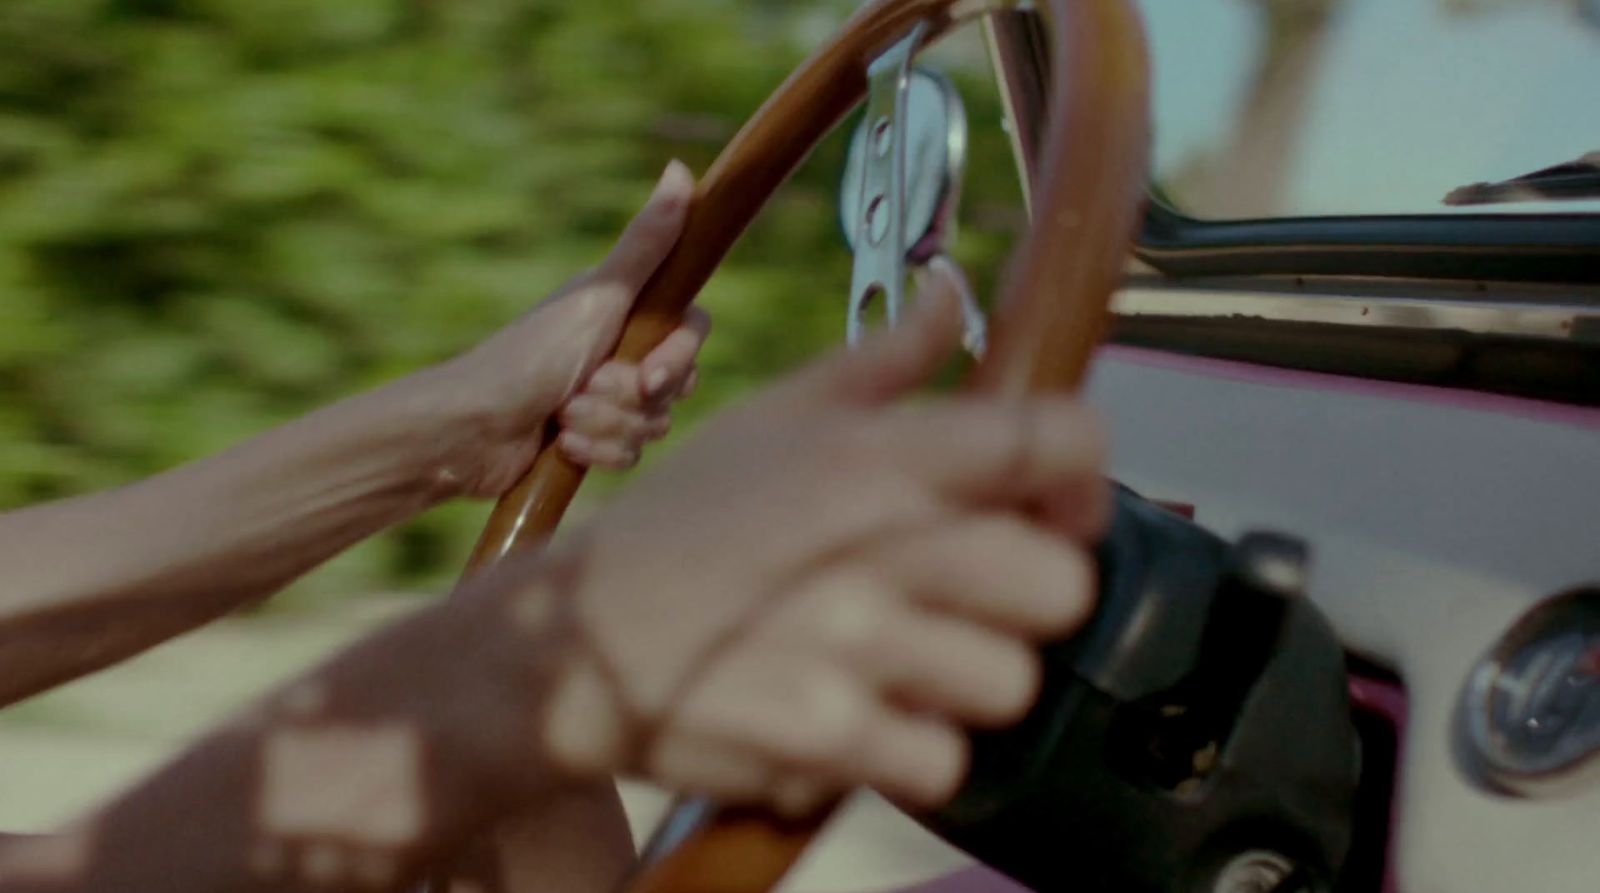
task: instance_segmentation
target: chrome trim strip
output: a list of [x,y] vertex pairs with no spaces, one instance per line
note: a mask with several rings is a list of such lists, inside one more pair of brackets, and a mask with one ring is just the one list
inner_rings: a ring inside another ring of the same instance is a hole
[[1406,329],[1422,331],[1458,331],[1474,334],[1563,341],[1600,346],[1600,306],[1439,297],[1424,298],[1345,294],[1278,294],[1237,290],[1179,289],[1134,285],[1121,290],[1113,301],[1113,314],[1123,318],[1157,317],[1225,321],[1253,320],[1267,322]]
[[1031,191],[1032,175],[1044,137],[1050,73],[1048,40],[1039,13],[1028,7],[994,12],[982,21],[997,86],[1002,100],[1005,128],[1010,139],[1026,209],[1032,215]]

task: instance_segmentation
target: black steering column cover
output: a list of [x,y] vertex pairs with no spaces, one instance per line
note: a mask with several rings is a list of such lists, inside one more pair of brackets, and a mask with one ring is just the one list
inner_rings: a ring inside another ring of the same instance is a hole
[[1132,893],[1210,890],[1242,860],[1285,873],[1277,889],[1331,891],[1351,843],[1350,823],[1360,774],[1359,742],[1351,719],[1343,650],[1326,621],[1301,593],[1306,571],[1305,549],[1295,539],[1275,534],[1250,534],[1233,545],[1123,489],[1111,532],[1099,551],[1102,600],[1087,629],[1045,650],[1046,676],[1040,700],[1023,722],[1011,730],[975,736],[973,773],[954,803],[923,821],[944,838],[1040,893]]

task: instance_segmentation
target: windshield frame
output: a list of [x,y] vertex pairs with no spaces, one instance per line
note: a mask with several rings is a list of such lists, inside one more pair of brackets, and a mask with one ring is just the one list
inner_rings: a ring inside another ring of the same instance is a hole
[[[1153,183],[1134,255],[1156,271],[1176,278],[1254,275],[1396,277],[1419,280],[1600,284],[1600,215],[1577,213],[1512,214],[1492,213],[1288,217],[1235,220],[1209,220],[1188,216],[1163,200]],[[1027,194],[1029,161],[1038,148],[1027,143],[1043,137],[1044,94],[1050,81],[1048,55],[1039,53],[1043,31],[1037,10],[1003,10],[986,19],[991,56],[1011,125],[1015,154]]]

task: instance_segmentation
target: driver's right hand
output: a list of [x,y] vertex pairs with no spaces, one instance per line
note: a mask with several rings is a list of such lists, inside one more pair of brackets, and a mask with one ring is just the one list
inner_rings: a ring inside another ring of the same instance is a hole
[[948,283],[940,283],[899,328],[812,364],[719,418],[606,507],[557,553],[563,585],[519,585],[508,590],[515,617],[570,617],[578,647],[566,648],[546,704],[541,734],[548,758],[569,773],[639,773],[669,788],[799,809],[834,791],[863,784],[915,805],[936,805],[952,795],[967,769],[964,727],[1001,725],[1020,718],[1036,697],[1040,672],[1035,645],[1072,632],[1090,614],[1095,589],[1089,547],[1102,532],[1109,509],[1101,425],[1082,403],[1062,396],[1004,400],[974,395],[906,400],[955,351],[962,326]]

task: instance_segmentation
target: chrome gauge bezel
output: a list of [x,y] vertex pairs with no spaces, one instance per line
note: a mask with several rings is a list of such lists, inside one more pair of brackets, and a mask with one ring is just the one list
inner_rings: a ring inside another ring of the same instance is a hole
[[[1600,676],[1580,666],[1600,643],[1600,588],[1585,588],[1547,599],[1525,614],[1476,664],[1464,687],[1459,712],[1469,770],[1481,781],[1502,792],[1530,796],[1557,793],[1600,780]],[[1581,690],[1566,697],[1577,704],[1570,722],[1546,732],[1533,732],[1551,736],[1539,754],[1528,750],[1529,729],[1538,729],[1538,707],[1547,707],[1553,685],[1579,684]],[[1537,672],[1532,679],[1517,679],[1517,675]],[[1524,698],[1526,703],[1507,702],[1511,698]]]

